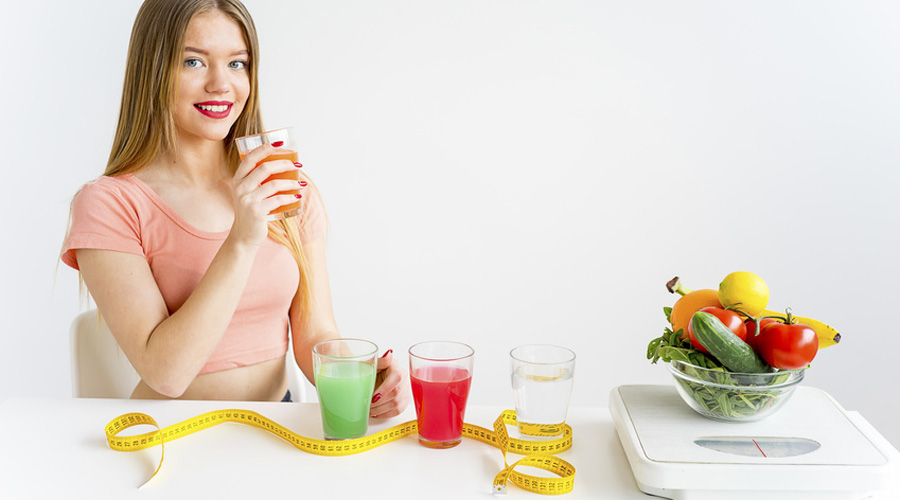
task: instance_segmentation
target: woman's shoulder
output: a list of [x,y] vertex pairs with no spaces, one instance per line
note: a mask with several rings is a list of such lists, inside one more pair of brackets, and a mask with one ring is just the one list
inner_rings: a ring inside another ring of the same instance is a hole
[[327,215],[321,193],[317,185],[307,176],[303,173],[302,178],[308,181],[308,185],[302,190],[301,207],[301,215],[297,218],[298,228],[300,232],[301,242],[306,243],[322,236],[327,232],[328,222]]
[[109,213],[110,211],[129,215],[129,218],[153,209],[154,204],[145,187],[137,177],[131,174],[124,174],[115,176],[103,176],[84,184],[76,194],[72,203],[73,211],[82,213],[86,211],[101,210]]
[[78,269],[75,250],[87,248],[114,250],[138,254],[142,253],[140,239],[142,214],[147,204],[139,189],[127,175],[113,177],[104,176],[84,184],[75,197],[71,206],[68,231],[61,256],[64,263]]
[[89,181],[84,184],[79,192],[129,192],[137,189],[136,178],[132,173],[113,176],[104,175],[96,179]]
[[76,195],[76,200],[107,200],[111,198],[119,199],[120,201],[131,200],[142,197],[143,191],[136,177],[131,174],[124,174],[115,176],[102,176],[86,183],[80,188]]

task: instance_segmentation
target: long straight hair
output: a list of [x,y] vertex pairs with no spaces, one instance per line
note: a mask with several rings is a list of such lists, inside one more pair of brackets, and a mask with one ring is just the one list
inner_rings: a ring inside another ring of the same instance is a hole
[[[231,172],[235,171],[240,161],[234,138],[264,132],[261,115],[258,88],[258,71],[260,55],[257,32],[251,16],[243,4],[237,0],[145,0],[138,12],[130,39],[118,124],[104,176],[115,176],[139,171],[162,155],[173,155],[177,147],[173,113],[178,77],[182,65],[186,31],[191,20],[199,14],[221,11],[228,16],[241,28],[248,51],[250,91],[245,107],[224,140],[227,161]],[[289,219],[269,223],[269,236],[289,249],[299,267],[300,319],[308,323],[312,297],[309,284],[307,261],[302,247],[296,220]]]

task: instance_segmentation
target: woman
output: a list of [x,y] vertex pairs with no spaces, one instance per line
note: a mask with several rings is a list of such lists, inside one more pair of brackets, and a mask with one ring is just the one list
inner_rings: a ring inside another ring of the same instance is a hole
[[[233,139],[262,131],[257,78],[258,42],[251,16],[237,0],[146,0],[138,13],[131,37],[118,127],[104,177],[85,185],[73,201],[72,220],[61,259],[79,272],[117,342],[142,378],[131,397],[289,401],[285,364],[290,328],[295,360],[309,380],[313,380],[311,348],[322,340],[340,337],[333,317],[324,248],[325,211],[315,188],[301,177],[302,195],[275,195],[285,190],[297,190],[297,180],[263,181],[270,175],[301,167],[286,160],[257,163],[277,150],[277,143],[257,148],[240,160]],[[409,404],[399,364],[389,352],[378,360],[384,380],[375,388],[371,417],[394,417]],[[301,198],[303,216],[267,223],[268,212]]]

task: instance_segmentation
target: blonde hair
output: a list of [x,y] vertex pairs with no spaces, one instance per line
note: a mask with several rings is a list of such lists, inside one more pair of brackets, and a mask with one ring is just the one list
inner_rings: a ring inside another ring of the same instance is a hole
[[[239,0],[144,0],[135,20],[129,44],[118,124],[104,176],[115,176],[139,171],[162,155],[172,155],[177,147],[173,113],[178,75],[182,65],[186,31],[191,20],[198,15],[216,11],[226,14],[241,28],[248,51],[250,91],[244,109],[224,140],[229,167],[234,173],[240,161],[234,138],[264,132],[261,115],[258,90],[259,45],[255,25],[245,6]],[[296,220],[288,219],[269,223],[269,236],[289,249],[300,269],[300,317],[306,323],[311,307],[311,293],[309,285],[307,261],[302,247]]]

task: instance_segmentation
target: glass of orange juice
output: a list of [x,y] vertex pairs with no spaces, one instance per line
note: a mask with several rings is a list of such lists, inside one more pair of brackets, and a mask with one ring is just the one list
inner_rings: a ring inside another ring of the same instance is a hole
[[[237,138],[236,143],[240,155],[242,159],[252,150],[264,144],[280,142],[284,143],[279,152],[268,156],[260,162],[279,160],[288,160],[294,163],[298,162],[298,148],[294,126],[273,130],[253,135]],[[299,200],[280,207],[269,213],[268,220],[277,220],[296,216],[301,213],[301,204]],[[275,179],[285,179],[299,181],[300,174],[298,168],[290,171],[274,174],[267,178],[265,182]],[[300,194],[299,187],[295,190],[278,192],[277,195],[288,194]]]

